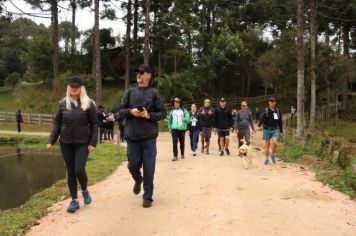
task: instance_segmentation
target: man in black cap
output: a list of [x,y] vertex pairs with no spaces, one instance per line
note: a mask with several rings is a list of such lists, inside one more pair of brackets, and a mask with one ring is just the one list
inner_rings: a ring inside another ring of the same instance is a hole
[[277,140],[278,136],[283,134],[282,119],[282,115],[279,110],[276,106],[276,100],[274,97],[270,97],[268,102],[269,106],[263,110],[258,126],[260,128],[263,123],[263,139],[265,142],[265,152],[266,158],[264,162],[265,166],[269,164],[269,150],[271,144],[272,152],[271,159],[274,164],[275,164],[277,160],[275,155],[277,147]]
[[[143,182],[144,191],[143,198],[143,207],[147,208],[152,206],[153,183],[157,150],[156,145],[156,141],[158,134],[158,121],[163,120],[166,116],[166,112],[164,108],[164,102],[157,89],[155,89],[149,86],[152,76],[152,69],[147,65],[143,64],[135,70],[138,86],[130,89],[126,91],[122,99],[119,115],[126,119],[125,132],[125,137],[127,142],[128,168],[135,182],[133,190],[134,194],[139,194],[141,190],[141,183]],[[140,168],[143,167],[143,177],[141,174]]]
[[233,118],[232,114],[231,109],[226,106],[226,102],[225,98],[221,98],[219,102],[219,106],[215,113],[214,114],[213,120],[215,131],[218,135],[220,150],[220,156],[224,156],[224,151],[225,149],[227,155],[230,155],[229,146],[229,140],[230,130],[233,131]]

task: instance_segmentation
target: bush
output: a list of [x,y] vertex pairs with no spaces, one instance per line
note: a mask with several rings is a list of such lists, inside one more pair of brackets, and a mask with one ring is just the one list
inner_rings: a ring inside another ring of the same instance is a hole
[[21,79],[21,77],[19,73],[15,72],[14,72],[10,74],[6,77],[5,82],[5,84],[9,86],[14,87],[20,83]]
[[348,149],[346,148],[342,148],[339,152],[338,156],[336,160],[336,164],[341,168],[345,170],[346,168],[350,166],[351,162],[351,158],[349,154],[350,153]]

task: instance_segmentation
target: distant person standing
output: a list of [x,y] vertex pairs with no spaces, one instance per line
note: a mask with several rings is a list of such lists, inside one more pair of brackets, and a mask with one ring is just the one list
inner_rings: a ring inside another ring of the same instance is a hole
[[189,114],[190,118],[190,120],[188,124],[188,127],[190,139],[190,144],[193,157],[194,156],[196,156],[196,151],[198,144],[199,138],[199,134],[201,130],[199,120],[196,104],[192,104],[191,106],[191,110]]
[[260,123],[259,121],[258,127],[262,127],[260,126],[263,125],[263,139],[265,143],[265,152],[266,158],[264,164],[267,165],[269,164],[269,154],[270,144],[272,150],[271,159],[274,164],[277,160],[275,154],[276,154],[277,146],[277,139],[279,135],[283,135],[282,119],[282,115],[279,110],[276,106],[276,100],[274,97],[270,97],[268,103],[268,107],[264,109],[262,113]]
[[[155,170],[156,157],[157,153],[156,140],[158,136],[158,121],[163,120],[166,116],[163,99],[160,95],[158,90],[150,86],[153,72],[150,66],[144,64],[135,69],[136,75],[136,79],[138,86],[127,90],[123,96],[119,113],[122,118],[126,119],[125,124],[125,139],[127,143],[128,168],[135,182],[133,189],[134,194],[139,194],[141,190],[141,183],[143,182],[144,191],[143,198],[143,207],[147,208],[151,207],[153,199],[153,191],[154,187],[153,183]],[[142,177],[140,169],[143,167],[143,175]]]
[[104,111],[104,107],[101,105],[99,105],[96,113],[98,118],[99,130],[99,137],[100,143],[102,143],[103,135],[105,139],[106,133],[105,127],[106,119],[106,115]]
[[232,114],[231,109],[227,107],[226,100],[222,97],[219,102],[219,106],[215,112],[214,115],[214,127],[218,135],[219,140],[220,144],[220,156],[223,156],[225,151],[227,155],[230,155],[229,146],[229,141],[230,131],[233,131],[233,127],[234,123]]
[[236,114],[235,125],[235,129],[237,133],[238,141],[238,147],[242,146],[243,144],[242,139],[246,139],[245,140],[248,146],[250,143],[250,126],[255,134],[255,129],[252,114],[250,110],[249,111],[247,103],[246,101],[242,101],[241,106],[241,110],[239,110]]
[[203,107],[200,108],[198,112],[199,122],[201,129],[201,142],[202,146],[201,151],[203,153],[209,154],[209,150],[211,135],[213,124],[213,119],[214,111],[212,107],[209,99],[205,99]]
[[114,114],[110,108],[107,111],[106,121],[107,131],[108,140],[110,141],[114,141],[114,130],[115,122],[115,118]]
[[67,171],[68,186],[72,200],[67,209],[68,212],[73,213],[79,208],[79,203],[77,199],[77,180],[81,187],[83,197],[85,205],[91,204],[92,200],[87,188],[88,183],[88,179],[85,168],[87,159],[90,152],[94,151],[97,143],[98,121],[96,113],[95,103],[87,95],[86,90],[81,79],[78,77],[71,77],[68,82],[66,97],[60,100],[57,112],[54,121],[53,129],[49,137],[47,147],[49,149],[53,147],[59,136],[60,138],[60,147]]
[[19,109],[16,114],[16,118],[18,133],[22,132],[21,131],[21,123],[23,123],[23,120],[21,110]]
[[174,104],[174,109],[170,111],[168,118],[168,127],[171,132],[172,136],[173,144],[173,157],[172,161],[177,161],[178,159],[178,140],[180,144],[181,159],[185,158],[184,153],[185,155],[185,133],[187,129],[187,126],[190,120],[189,114],[187,110],[186,109],[181,107],[181,100],[180,98],[176,98],[173,100]]

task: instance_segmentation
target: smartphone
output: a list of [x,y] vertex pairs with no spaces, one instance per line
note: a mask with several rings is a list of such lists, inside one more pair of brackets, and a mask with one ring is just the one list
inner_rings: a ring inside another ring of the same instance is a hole
[[136,106],[136,109],[140,111],[140,112],[144,111],[144,110],[143,106]]

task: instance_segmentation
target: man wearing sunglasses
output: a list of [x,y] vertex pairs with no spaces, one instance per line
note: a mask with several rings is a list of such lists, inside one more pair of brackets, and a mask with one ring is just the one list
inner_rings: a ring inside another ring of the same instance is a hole
[[[144,193],[143,196],[143,207],[147,208],[152,206],[153,182],[154,177],[156,156],[157,152],[156,141],[158,134],[158,121],[163,120],[166,116],[166,112],[164,108],[164,102],[157,89],[153,88],[149,85],[152,77],[152,70],[150,66],[143,64],[135,70],[138,86],[127,90],[122,98],[120,110],[120,116],[125,117],[126,121],[125,128],[125,136],[127,143],[128,168],[135,182],[133,190],[134,194],[139,194],[141,190],[141,183],[143,182]],[[143,177],[141,174],[140,168],[143,167]]]

